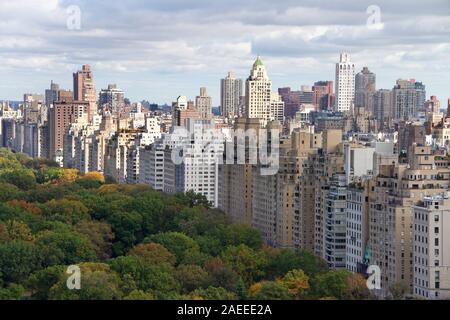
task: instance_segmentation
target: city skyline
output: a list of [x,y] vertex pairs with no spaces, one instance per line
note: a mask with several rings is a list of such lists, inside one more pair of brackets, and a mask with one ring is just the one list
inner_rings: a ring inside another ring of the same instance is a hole
[[[3,1],[0,5],[0,16],[5,25],[0,32],[0,38],[4,44],[0,49],[1,69],[6,76],[0,82],[0,99],[20,101],[24,92],[41,93],[48,87],[51,80],[68,90],[72,87],[70,74],[84,64],[90,64],[96,75],[94,80],[97,90],[107,88],[108,83],[116,83],[132,101],[148,100],[152,102],[170,104],[180,94],[194,100],[200,87],[207,87],[214,106],[220,105],[220,80],[233,70],[239,78],[245,79],[256,56],[261,55],[275,88],[289,86],[296,90],[302,85],[311,85],[318,80],[334,80],[334,67],[341,51],[349,51],[357,73],[366,66],[377,75],[377,88],[392,89],[398,79],[415,79],[424,83],[429,93],[444,101],[450,96],[447,87],[450,71],[450,46],[447,40],[450,32],[449,6],[446,1],[433,1],[426,4],[414,3],[403,6],[382,1],[376,3],[380,11],[381,28],[371,28],[367,21],[371,15],[367,10],[372,3],[364,1],[357,4],[346,1],[330,4],[319,1],[285,1],[282,5],[263,2],[256,7],[253,1],[243,4],[232,1],[226,4],[182,1],[153,1],[150,5],[139,1],[127,2],[127,6],[116,3],[90,3],[83,1],[38,1],[32,4],[22,1]],[[67,8],[74,4],[81,10],[80,30],[69,30],[66,25],[68,17]],[[118,19],[107,19],[103,12]]]

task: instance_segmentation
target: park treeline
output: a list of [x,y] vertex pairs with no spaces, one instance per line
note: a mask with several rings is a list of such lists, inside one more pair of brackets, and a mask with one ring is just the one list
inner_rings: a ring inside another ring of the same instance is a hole
[[[81,176],[76,170],[60,168],[53,161],[32,158],[0,148],[0,299],[53,300],[77,299],[88,300],[115,300],[202,299],[206,300],[311,299],[370,299],[365,278],[342,270],[329,270],[324,261],[304,250],[276,249],[264,245],[258,232],[250,227],[231,223],[224,213],[211,207],[204,196],[196,194],[167,194],[154,190],[149,186],[116,184],[108,181],[99,173],[91,173]],[[67,285],[67,268],[75,264],[81,269],[81,289],[70,290]]]

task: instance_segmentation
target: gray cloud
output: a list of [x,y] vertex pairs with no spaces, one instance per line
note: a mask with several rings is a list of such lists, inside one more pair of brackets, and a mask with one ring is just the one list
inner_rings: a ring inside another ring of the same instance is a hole
[[[376,72],[380,87],[392,87],[396,78],[414,77],[425,82],[430,93],[436,94],[443,100],[450,96],[448,85],[450,81],[450,3],[446,0],[422,1],[401,0],[397,1],[358,1],[286,0],[280,1],[262,0],[234,0],[222,1],[200,0],[105,1],[71,0],[0,0],[0,70],[9,76],[0,79],[0,98],[19,98],[24,91],[42,91],[51,79],[70,87],[71,73],[84,63],[93,65],[97,87],[105,87],[109,81],[118,83],[132,99],[148,99],[160,102],[169,102],[181,93],[194,97],[200,85],[207,85],[217,104],[219,79],[230,70],[236,70],[242,77],[246,76],[256,54],[262,55],[276,86],[289,85],[296,87],[322,79],[334,79],[334,64],[340,51],[350,51],[358,68],[367,65]],[[69,5],[79,5],[82,15],[82,30],[75,31],[66,29],[67,11]],[[381,11],[382,30],[370,30],[366,24],[368,16],[366,10],[369,5],[378,5]]]

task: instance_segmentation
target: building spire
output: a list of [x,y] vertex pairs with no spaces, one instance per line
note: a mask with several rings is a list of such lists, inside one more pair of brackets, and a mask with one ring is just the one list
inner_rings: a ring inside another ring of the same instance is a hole
[[254,63],[254,67],[259,66],[263,66],[263,63],[259,55],[258,54],[256,61]]

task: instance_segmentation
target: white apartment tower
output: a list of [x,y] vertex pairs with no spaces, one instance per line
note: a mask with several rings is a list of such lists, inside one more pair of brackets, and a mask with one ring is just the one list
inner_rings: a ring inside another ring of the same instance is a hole
[[238,79],[233,72],[229,72],[227,76],[223,79],[221,79],[221,108],[220,106],[221,115],[225,117],[239,115],[239,111],[240,97],[243,96],[243,83],[242,79]]
[[347,112],[352,111],[355,95],[355,66],[350,57],[351,56],[347,53],[344,52],[340,54],[340,61],[336,65],[336,75],[335,88],[336,92],[335,111],[342,112]]
[[246,118],[259,118],[264,126],[272,118],[271,113],[272,84],[271,79],[269,79],[264,65],[259,56],[254,63],[249,77],[246,82]]

